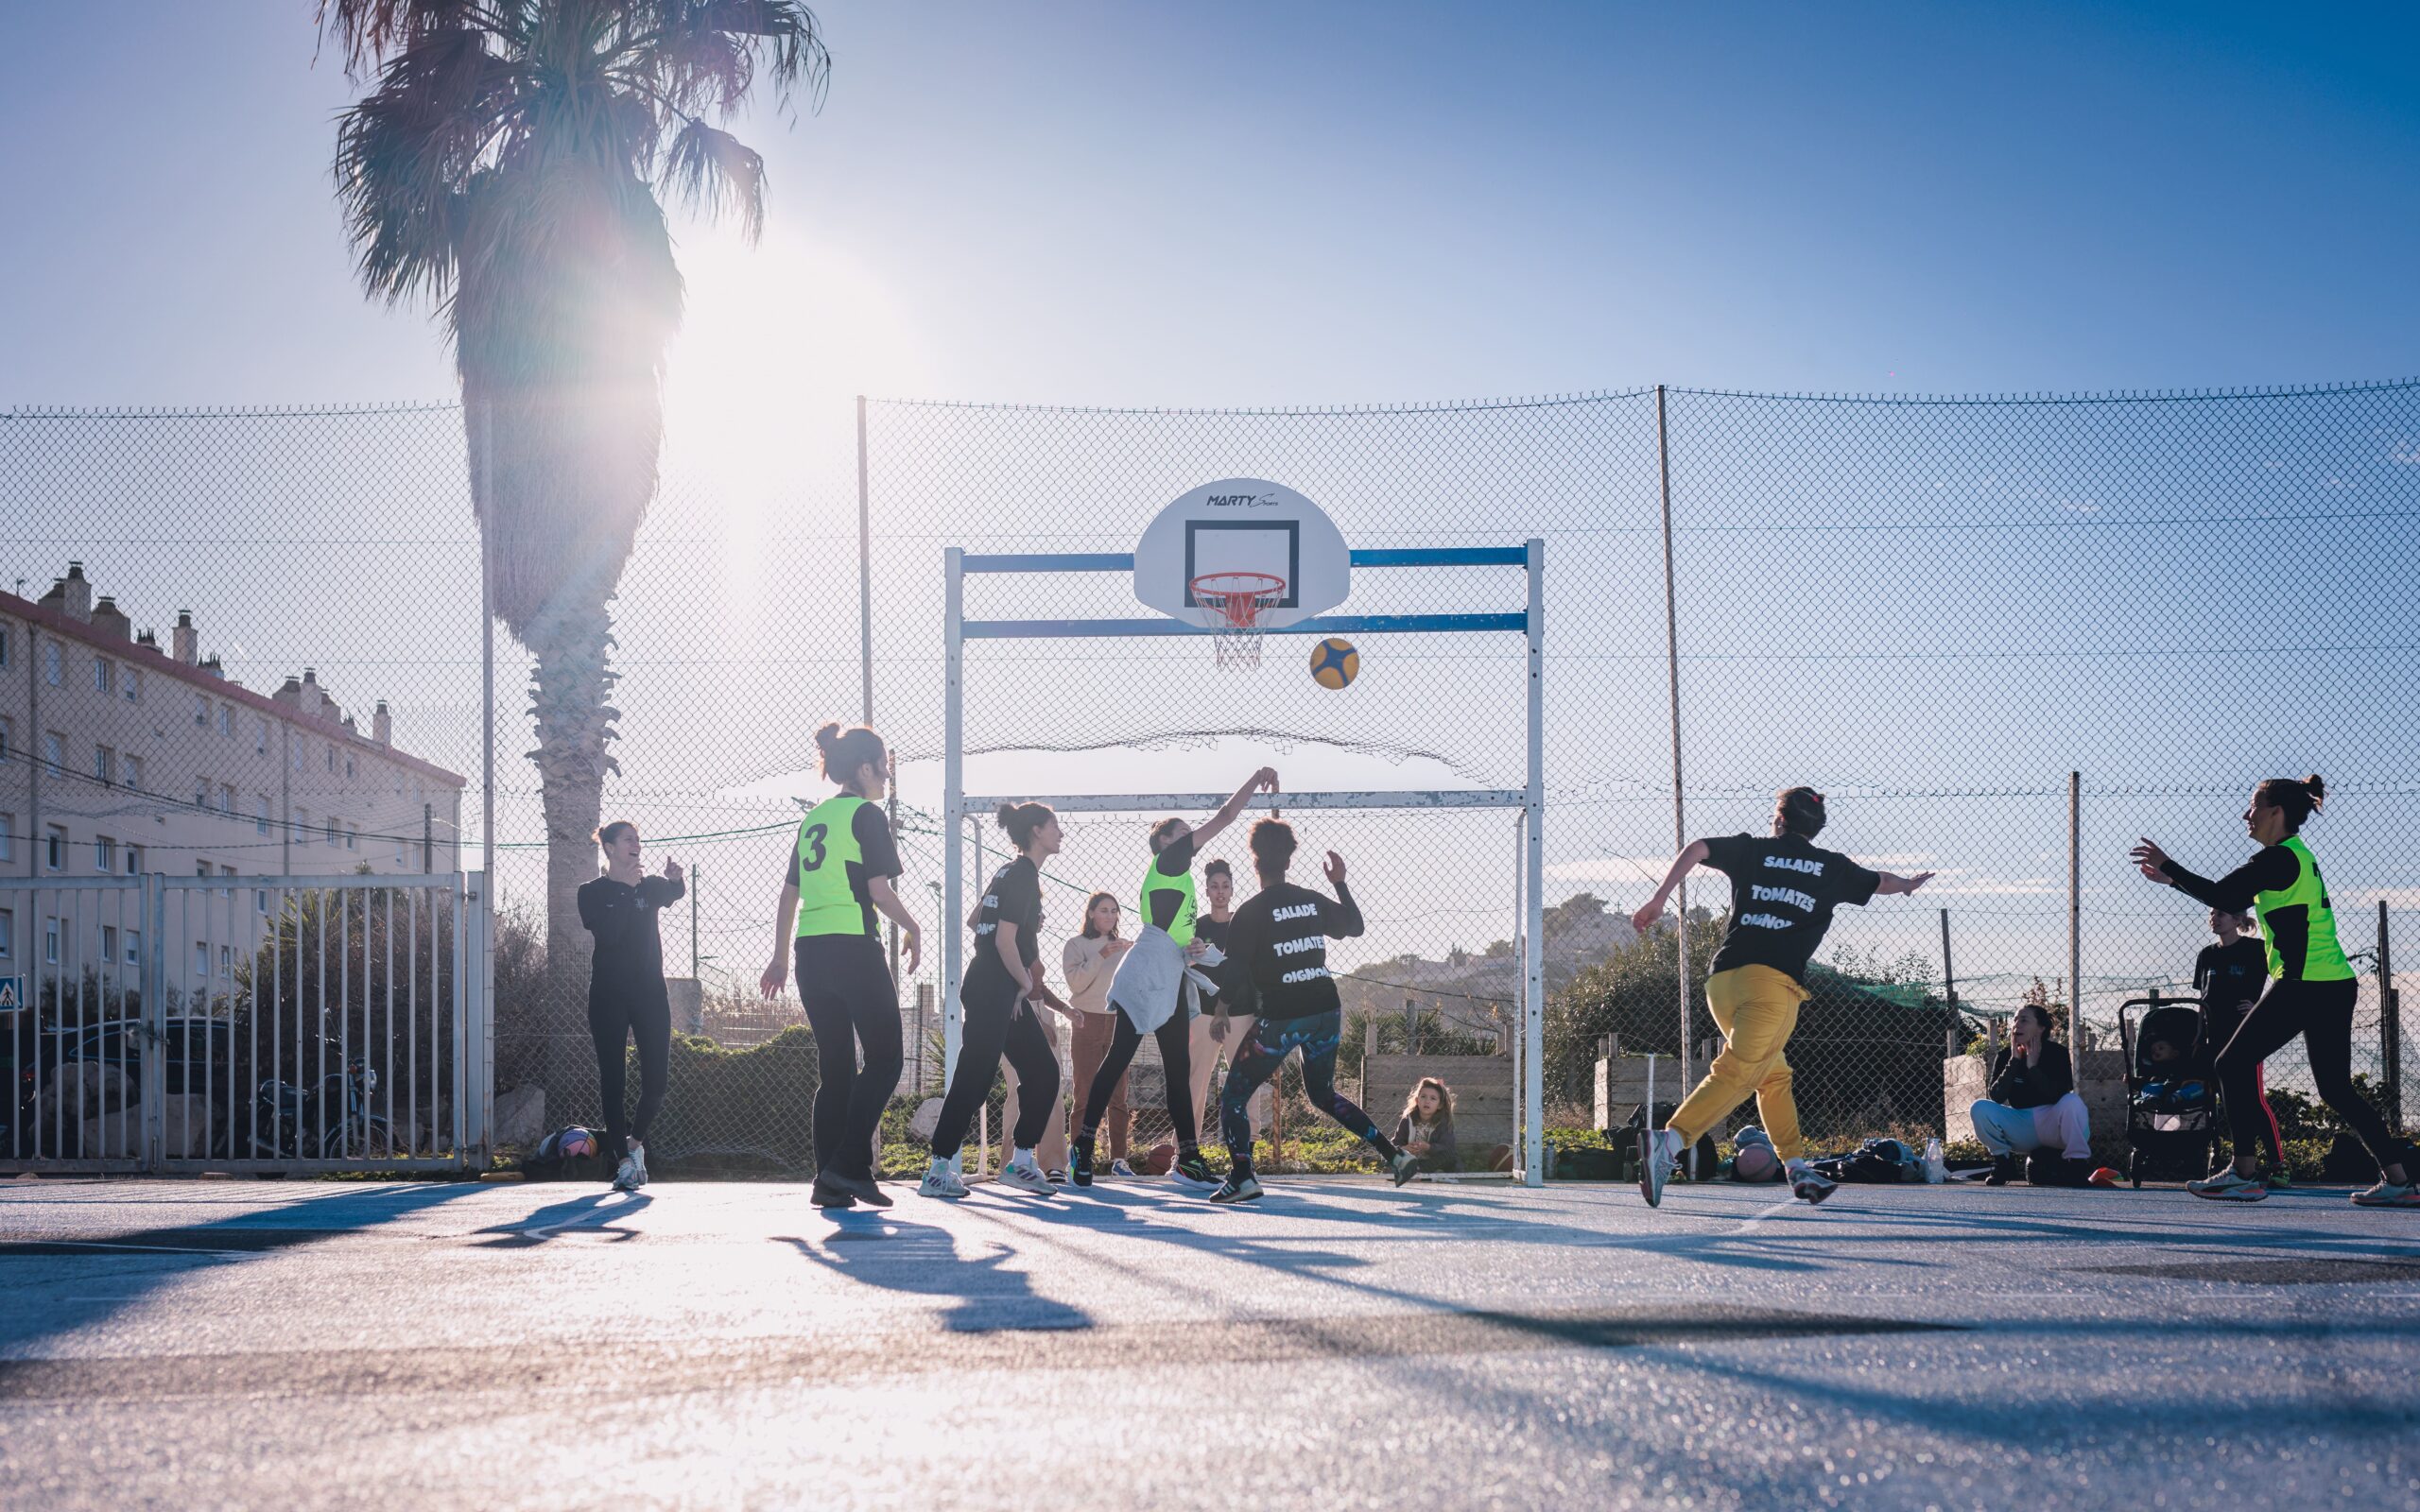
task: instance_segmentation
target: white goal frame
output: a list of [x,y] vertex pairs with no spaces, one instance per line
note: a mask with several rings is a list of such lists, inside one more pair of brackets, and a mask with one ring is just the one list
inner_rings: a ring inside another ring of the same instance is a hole
[[[1323,615],[1298,621],[1281,633],[1311,636],[1439,633],[1524,636],[1527,649],[1526,782],[1521,788],[1290,792],[1254,797],[1252,807],[1314,810],[1509,810],[1518,814],[1514,944],[1520,967],[1515,1179],[1528,1186],[1542,1186],[1545,1175],[1543,1076],[1545,984],[1543,910],[1543,540],[1532,538],[1520,545],[1354,550],[1350,561],[1355,570],[1417,570],[1481,566],[1524,567],[1527,602],[1518,609],[1428,614]],[[967,576],[1133,572],[1133,556],[1123,553],[971,554],[954,545],[945,549],[946,701],[943,805],[944,868],[941,984],[945,1071],[954,1072],[961,1042],[965,837],[968,821],[990,817],[1004,801],[1039,801],[1069,814],[1211,812],[1226,800],[1227,794],[1072,794],[968,795],[964,790],[963,707],[968,640],[1056,640],[1204,635],[1210,630],[1170,618],[966,620],[963,611],[963,583]]]

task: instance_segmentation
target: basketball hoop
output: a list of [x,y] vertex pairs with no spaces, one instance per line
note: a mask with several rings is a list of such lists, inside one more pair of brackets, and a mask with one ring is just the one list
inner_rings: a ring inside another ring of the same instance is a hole
[[1219,668],[1254,668],[1260,664],[1263,629],[1259,622],[1262,611],[1279,605],[1286,593],[1286,579],[1278,575],[1256,572],[1224,572],[1201,575],[1189,580],[1190,593],[1201,613],[1204,626],[1215,633],[1216,663]]

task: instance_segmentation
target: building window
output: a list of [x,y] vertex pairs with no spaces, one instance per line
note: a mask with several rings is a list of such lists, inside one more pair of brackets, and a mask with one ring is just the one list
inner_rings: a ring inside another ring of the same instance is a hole
[[265,888],[253,888],[257,915],[265,917],[268,914],[268,891]]
[[95,747],[94,777],[104,785],[110,785],[114,782],[116,765],[115,753],[112,747],[102,745]]
[[130,967],[139,967],[141,963],[141,936],[139,931],[129,930],[125,934],[125,949],[124,963]]
[[207,879],[212,875],[212,865],[205,860],[198,860],[196,864],[196,875],[200,878]]
[[269,800],[266,795],[256,795],[256,833],[265,834],[268,833],[269,816]]
[[230,785],[221,784],[219,791],[219,809],[221,813],[232,816],[238,812],[235,790]]
[[114,692],[113,674],[113,665],[106,657],[95,657],[93,663],[95,690],[106,696]]
[[139,702],[142,679],[141,669],[130,667],[123,670],[121,681],[125,700],[130,703]]
[[122,755],[120,763],[122,780],[127,788],[136,791],[142,791],[144,787],[144,764],[142,758],[130,754]]
[[209,952],[209,942],[198,940],[194,946],[193,971],[194,975],[206,979],[210,973]]
[[13,747],[13,729],[12,722],[6,718],[0,718],[0,763],[4,763],[10,759]]
[[331,773],[335,772],[335,747],[331,744],[323,751],[325,769]]
[[47,827],[44,838],[46,869],[53,871],[62,871],[65,866],[67,844],[66,831],[61,826],[52,825]]
[[117,930],[115,926],[102,925],[99,933],[101,956],[104,963],[114,962],[117,957],[118,950]]
[[199,810],[205,810],[209,807],[210,784],[205,779],[197,779],[193,806]]
[[10,643],[9,629],[5,627],[0,627],[0,668],[6,668],[9,663],[9,654]]
[[14,819],[13,814],[0,813],[0,861],[13,861]]
[[308,846],[311,842],[310,817],[307,810],[297,808],[295,824],[296,843],[301,846]]
[[209,701],[206,696],[197,694],[194,702],[194,722],[197,727],[207,728],[209,716]]
[[217,952],[218,957],[218,976],[223,979],[232,979],[232,949],[226,945],[220,945]]
[[125,873],[129,876],[135,876],[140,874],[143,850],[140,846],[130,843],[124,849]]
[[58,644],[46,642],[43,646],[43,679],[47,685],[57,687],[61,685],[62,673],[60,653]]
[[0,960],[13,959],[13,911],[0,908]]
[[59,964],[60,956],[60,921],[55,916],[45,919],[44,959],[46,964],[54,966]]
[[265,719],[256,717],[253,722],[253,728],[256,754],[266,754],[268,728]]
[[111,875],[116,871],[118,859],[116,840],[105,835],[96,835],[94,842],[95,869],[98,874]]
[[218,731],[222,736],[233,737],[233,724],[232,710],[228,705],[221,703],[217,710]]
[[48,769],[57,773],[64,773],[66,769],[63,758],[65,736],[59,731],[46,731],[44,735],[43,760]]
[[345,761],[345,776],[349,781],[356,777],[355,761],[354,755],[348,754]]

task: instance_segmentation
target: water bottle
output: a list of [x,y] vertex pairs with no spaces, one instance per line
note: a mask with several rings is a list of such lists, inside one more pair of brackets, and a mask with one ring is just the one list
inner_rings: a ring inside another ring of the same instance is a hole
[[1938,1137],[1928,1139],[1923,1157],[1925,1179],[1927,1183],[1936,1184],[1946,1182],[1948,1176],[1942,1142]]

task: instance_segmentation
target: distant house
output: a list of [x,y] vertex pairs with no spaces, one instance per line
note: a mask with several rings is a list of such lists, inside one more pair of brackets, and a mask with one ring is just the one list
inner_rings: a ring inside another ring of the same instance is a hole
[[[1508,1008],[1518,1000],[1520,964],[1511,940],[1496,940],[1476,954],[1455,945],[1436,960],[1413,954],[1340,970],[1339,984],[1348,1016],[1364,1013],[1400,1014],[1407,997],[1450,1021],[1472,1030],[1492,1020],[1491,1005]],[[1638,937],[1627,918],[1611,910],[1607,901],[1583,891],[1546,909],[1544,970],[1548,992],[1569,983],[1582,969],[1600,962]]]

